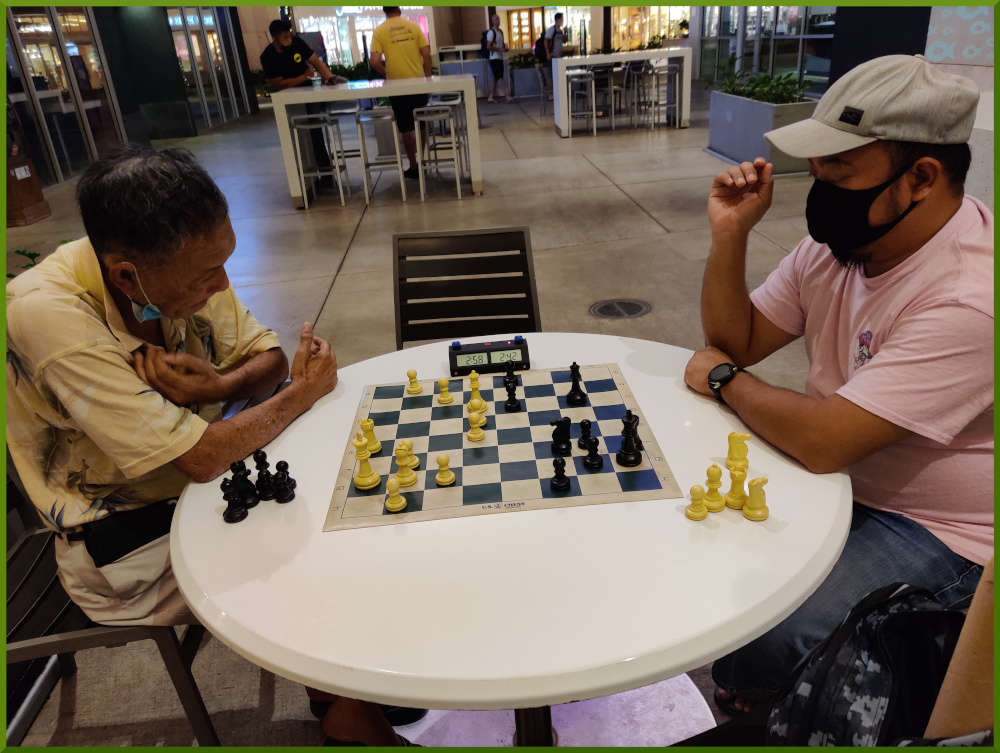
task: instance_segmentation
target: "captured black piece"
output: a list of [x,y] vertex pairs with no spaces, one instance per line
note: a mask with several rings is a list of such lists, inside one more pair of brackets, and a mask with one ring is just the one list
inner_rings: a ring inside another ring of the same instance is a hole
[[223,493],[223,499],[228,503],[223,515],[224,521],[228,523],[236,523],[245,519],[248,515],[247,507],[243,505],[231,479],[225,478],[221,483],[221,489]]

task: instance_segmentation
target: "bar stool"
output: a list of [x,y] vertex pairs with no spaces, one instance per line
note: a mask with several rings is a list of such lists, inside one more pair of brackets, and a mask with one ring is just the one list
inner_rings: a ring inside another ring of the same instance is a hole
[[[382,171],[396,167],[398,174],[401,191],[402,201],[406,202],[406,193],[405,180],[403,173],[399,134],[392,109],[388,107],[381,107],[370,110],[360,110],[355,113],[355,119],[359,141],[359,150],[362,166],[362,173],[366,204],[371,204],[371,169]],[[395,157],[389,156],[377,156],[369,159],[364,131],[364,125],[369,122],[373,123],[380,121],[391,121],[395,151]]]
[[[416,132],[416,141],[417,163],[421,200],[425,200],[425,189],[424,162],[433,163],[438,174],[441,163],[451,163],[455,171],[455,179],[458,198],[461,198],[461,147],[456,135],[456,117],[452,105],[438,105],[421,107],[414,110],[414,120],[417,125]],[[434,126],[438,124],[448,126],[450,138],[446,141],[442,137],[440,145]],[[428,123],[428,140],[424,145],[421,138],[421,123]],[[450,148],[452,157],[441,157],[439,152]],[[424,147],[425,147],[429,157],[425,160]]]
[[615,116],[619,103],[624,101],[624,87],[616,83],[615,75],[616,71],[613,64],[602,64],[589,67],[595,77],[595,91],[597,95],[606,95],[608,104],[606,112],[609,118],[611,130],[615,131]]
[[[348,192],[350,192],[349,178],[346,163],[341,160],[341,156],[344,152],[342,136],[338,121],[324,113],[292,116],[289,121],[292,132],[293,150],[295,155],[297,174],[305,208],[309,208],[308,191],[306,185],[307,178],[315,179],[327,176],[335,177],[339,193],[341,206],[345,205],[344,192],[341,171],[348,177]],[[317,165],[307,170],[303,166],[301,135],[316,130],[321,131],[331,160],[331,168],[322,168]]]
[[[593,135],[597,134],[595,85],[593,71],[580,68],[567,69],[566,77],[567,83],[567,104],[569,120],[569,137],[572,137],[573,127],[573,118],[589,119],[592,123]],[[583,111],[574,113],[574,100],[577,96],[585,98],[585,101],[589,100],[590,112]]]
[[[673,124],[675,128],[681,128],[680,107],[681,65],[666,63],[653,66],[654,86],[654,126],[659,123],[661,108],[665,124],[667,120],[668,111],[672,111],[673,117]],[[670,98],[671,90],[674,94],[672,102]],[[662,91],[663,100],[659,99]]]
[[642,119],[648,111],[651,104],[649,88],[652,82],[650,70],[646,61],[629,61],[625,67],[625,78],[624,82],[625,94],[630,113],[630,124],[633,128],[637,119]]
[[[468,148],[468,139],[467,120],[463,97],[461,92],[448,92],[433,95],[429,98],[428,105],[442,105],[451,107],[455,114],[455,125],[456,133],[461,149],[461,155],[464,159],[463,175],[469,178],[471,170]],[[440,121],[438,125],[442,136],[444,135],[444,121]]]

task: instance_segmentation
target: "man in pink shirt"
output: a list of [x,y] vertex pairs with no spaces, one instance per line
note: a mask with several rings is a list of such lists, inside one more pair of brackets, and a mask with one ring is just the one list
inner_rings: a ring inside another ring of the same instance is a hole
[[[717,703],[729,711],[744,711],[782,690],[798,660],[831,633],[854,604],[878,587],[900,580],[928,590],[948,606],[967,607],[993,547],[993,218],[989,209],[962,190],[971,158],[968,145],[979,98],[978,87],[969,79],[945,73],[919,56],[894,55],[871,60],[853,69],[830,87],[810,119],[764,134],[775,147],[808,160],[814,181],[806,204],[809,234],[752,295],[745,287],[745,259],[749,232],[768,210],[773,193],[772,166],[762,158],[733,167],[715,177],[707,206],[713,241],[703,281],[702,320],[708,346],[693,356],[684,375],[690,388],[723,401],[756,433],[816,473],[848,471],[855,495],[854,519],[843,554],[824,583],[784,623],[713,664]],[[799,337],[805,338],[810,368],[805,394],[772,387],[743,370]]]

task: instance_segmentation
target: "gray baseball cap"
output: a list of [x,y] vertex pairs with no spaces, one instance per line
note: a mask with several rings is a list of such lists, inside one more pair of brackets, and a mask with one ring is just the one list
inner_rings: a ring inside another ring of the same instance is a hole
[[948,73],[927,61],[922,55],[890,55],[873,59],[857,66],[838,79],[822,97],[810,118],[765,133],[764,137],[780,150],[794,157],[807,158],[831,155],[857,148],[878,140],[886,140],[941,144],[961,144],[969,140],[975,119],[980,94],[979,87],[969,78]]

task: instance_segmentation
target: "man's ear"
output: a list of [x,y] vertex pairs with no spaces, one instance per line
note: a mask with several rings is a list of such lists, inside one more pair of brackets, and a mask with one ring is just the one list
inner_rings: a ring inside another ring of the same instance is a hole
[[103,260],[108,280],[128,297],[134,300],[141,300],[142,296],[139,287],[135,267],[131,262],[117,255],[110,255]]
[[933,157],[925,156],[917,160],[909,172],[912,195],[912,201],[919,201],[925,198],[930,194],[934,187],[948,182],[948,177],[939,161]]

